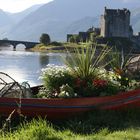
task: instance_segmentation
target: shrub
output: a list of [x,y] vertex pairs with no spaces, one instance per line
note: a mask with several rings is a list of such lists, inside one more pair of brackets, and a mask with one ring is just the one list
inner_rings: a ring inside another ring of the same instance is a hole
[[[59,97],[63,98],[78,97],[108,96],[113,95],[121,91],[124,91],[134,89],[133,85],[129,79],[126,75],[126,67],[129,61],[129,59],[122,58],[122,60],[120,60],[120,54],[116,51],[112,56],[112,60],[107,61],[106,63],[103,61],[110,51],[111,50],[107,48],[109,47],[104,47],[96,53],[96,47],[83,47],[83,48],[75,50],[75,54],[74,55],[69,53],[70,59],[70,60],[65,62],[67,66],[58,66],[50,65],[45,69],[43,69],[41,79],[43,80],[44,86],[40,91],[38,97]],[[108,71],[103,68],[110,63],[112,67],[112,71]]]
[[103,68],[108,64],[108,62],[104,63],[102,63],[102,62],[107,55],[110,51],[111,50],[107,48],[109,47],[103,47],[103,48],[100,52],[99,51],[97,55],[97,52],[96,47],[91,47],[89,43],[89,46],[88,46],[84,48],[84,47],[79,50],[80,49],[75,49],[73,54],[72,52],[72,54],[68,52],[69,58],[70,59],[69,61],[65,61],[65,64],[69,67],[72,72],[72,74],[79,78],[87,80],[96,76],[97,75],[97,71],[96,70],[98,67]]
[[62,46],[62,44],[63,43],[54,41],[50,43],[50,45],[57,46]]
[[128,70],[127,68],[130,63],[130,62],[132,58],[132,57],[129,56],[129,54],[127,55],[124,54],[123,49],[122,50],[120,53],[118,50],[115,50],[115,52],[110,53],[110,56],[113,61],[111,61],[111,67],[112,69],[116,75],[115,79],[116,77],[116,79],[120,84],[123,88],[125,88],[129,87],[129,85],[131,81],[129,77]]
[[[40,93],[41,95],[44,90],[47,93],[49,94],[45,96],[47,97],[51,94],[48,93],[50,93],[55,96],[58,96],[60,92],[60,88],[63,84],[64,85],[68,84],[69,86],[73,86],[74,82],[74,77],[72,76],[68,67],[62,66],[48,65],[47,68],[43,69],[42,70],[42,74],[40,78],[42,79],[44,87],[44,89],[42,89]],[[44,97],[44,94],[43,95]]]

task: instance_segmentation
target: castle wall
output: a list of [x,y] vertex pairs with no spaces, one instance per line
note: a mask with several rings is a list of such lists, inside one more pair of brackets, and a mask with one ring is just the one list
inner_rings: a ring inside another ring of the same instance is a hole
[[105,22],[105,16],[103,15],[101,15],[101,24],[100,22],[101,26],[101,36],[105,37],[106,36],[105,29],[106,29]]
[[130,26],[130,11],[126,9],[121,10],[107,9],[105,8],[104,16],[103,14],[101,17],[101,36],[106,37],[125,37],[129,38],[133,32],[130,31],[130,29],[132,30],[132,27],[131,29]]
[[136,44],[140,45],[140,33],[139,31],[138,35],[134,35],[131,37],[131,41],[135,42]]

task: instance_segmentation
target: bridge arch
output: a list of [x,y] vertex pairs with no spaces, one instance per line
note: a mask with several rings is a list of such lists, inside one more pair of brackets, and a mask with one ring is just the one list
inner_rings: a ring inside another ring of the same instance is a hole
[[18,44],[23,44],[25,47],[25,49],[31,48],[38,44],[39,44],[39,42],[35,42],[23,41],[9,40],[0,40],[0,46],[5,43],[12,45],[14,50],[16,50]]
[[15,48],[12,49],[19,50],[25,50],[26,48],[26,47],[25,43],[17,43],[15,47]]

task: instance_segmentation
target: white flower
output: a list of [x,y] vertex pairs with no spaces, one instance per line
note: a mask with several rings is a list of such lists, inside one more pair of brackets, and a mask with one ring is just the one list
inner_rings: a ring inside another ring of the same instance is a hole
[[60,77],[64,77],[64,73],[66,72],[70,72],[70,69],[68,67],[64,66],[58,66],[54,65],[50,64],[52,65],[48,64],[45,69],[44,67],[41,71],[41,76],[38,78],[42,79],[46,77],[46,76],[53,77],[57,77],[55,78]]

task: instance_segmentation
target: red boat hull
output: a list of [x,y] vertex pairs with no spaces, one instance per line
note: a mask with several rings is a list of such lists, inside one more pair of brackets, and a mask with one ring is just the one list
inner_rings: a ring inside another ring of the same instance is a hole
[[120,93],[114,96],[100,97],[79,98],[63,99],[42,99],[32,98],[28,99],[24,98],[20,99],[16,98],[0,98],[0,114],[6,116],[8,116],[14,109],[16,115],[19,111],[22,115],[34,117],[38,116],[45,117],[49,119],[61,119],[70,117],[74,115],[77,115],[81,113],[89,111],[98,109],[105,110],[114,110],[119,109],[133,108],[140,107],[140,88],[139,90],[131,91],[123,93]]

